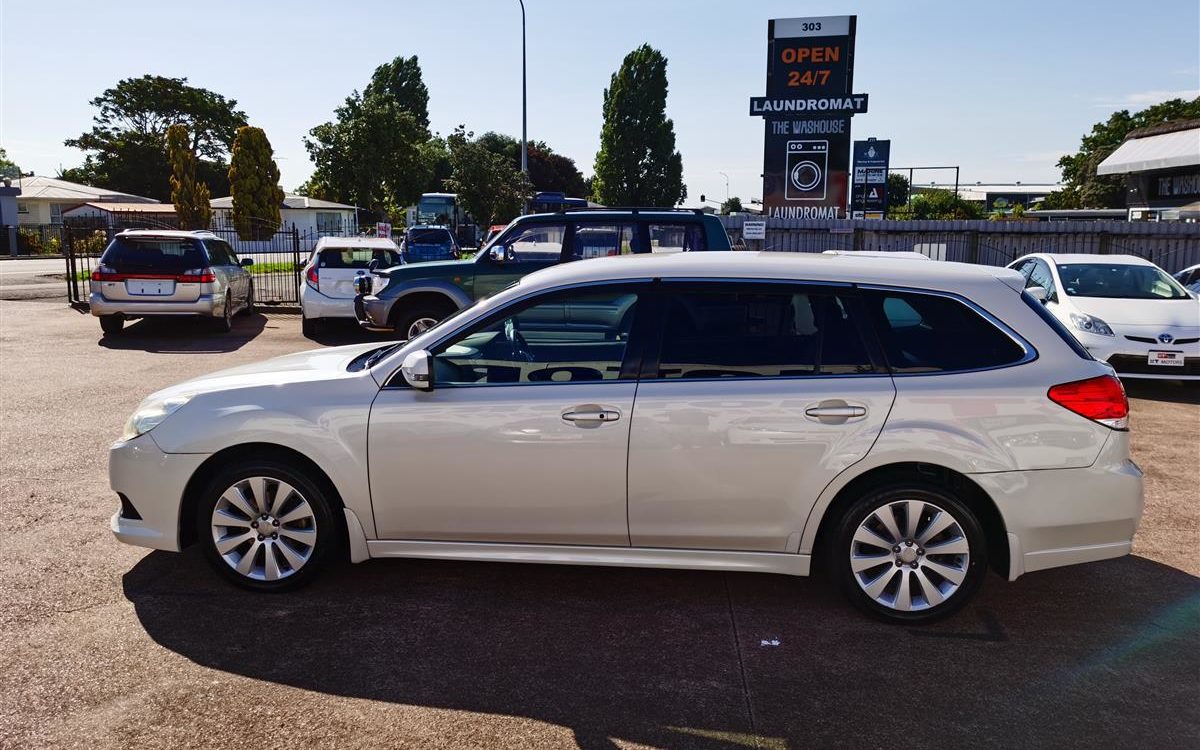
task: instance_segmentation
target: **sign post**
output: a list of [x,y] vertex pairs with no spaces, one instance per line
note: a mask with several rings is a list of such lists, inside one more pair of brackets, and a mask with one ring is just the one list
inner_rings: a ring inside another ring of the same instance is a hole
[[854,141],[854,168],[852,184],[851,214],[854,219],[885,219],[888,207],[887,178],[889,169],[890,141],[870,138],[866,141]]
[[750,98],[750,114],[765,119],[765,132],[763,205],[766,215],[773,218],[845,218],[849,185],[850,119],[853,114],[867,112],[867,95],[852,93],[856,15],[769,20],[768,27],[767,96]]

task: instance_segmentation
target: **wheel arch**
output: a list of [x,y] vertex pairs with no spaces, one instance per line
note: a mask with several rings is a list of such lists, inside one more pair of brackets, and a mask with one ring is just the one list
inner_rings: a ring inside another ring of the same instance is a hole
[[456,311],[470,305],[472,301],[461,288],[449,283],[424,283],[403,289],[393,301],[389,310],[389,321],[394,321],[401,311],[417,305],[428,304],[447,307],[451,311]]
[[273,460],[288,464],[303,472],[318,484],[334,506],[331,510],[344,550],[349,548],[349,537],[346,519],[346,506],[336,486],[324,470],[304,454],[292,448],[272,443],[245,443],[225,448],[211,455],[195,470],[185,486],[178,519],[180,550],[196,542],[196,517],[201,499],[201,494],[218,469],[223,468],[231,463],[243,463],[258,460]]
[[1002,514],[990,496],[967,475],[940,464],[913,461],[892,463],[874,467],[854,477],[838,490],[822,512],[811,547],[813,571],[817,570],[823,563],[828,544],[832,541],[839,520],[853,502],[870,490],[897,482],[910,481],[934,485],[953,493],[975,513],[984,531],[990,565],[993,570],[1007,579],[1009,575],[1010,557],[1007,531]]

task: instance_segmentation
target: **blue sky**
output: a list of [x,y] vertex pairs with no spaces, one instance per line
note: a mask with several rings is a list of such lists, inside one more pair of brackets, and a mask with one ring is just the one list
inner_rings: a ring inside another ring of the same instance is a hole
[[[1105,0],[983,3],[960,0],[907,0],[903,2],[784,2],[528,0],[529,137],[545,140],[590,175],[598,143],[603,89],[627,52],[646,41],[669,57],[668,115],[674,120],[690,200],[725,195],[724,171],[732,193],[745,199],[761,197],[762,122],[747,115],[748,97],[764,94],[766,19],[855,13],[859,16],[854,89],[870,94],[870,112],[853,118],[853,137],[892,138],[894,166],[958,164],[966,181],[1053,182],[1058,155],[1073,150],[1091,125],[1119,108],[1136,108],[1200,89],[1200,4],[1195,0],[1160,0],[1138,4]],[[301,139],[310,128],[326,120],[350,90],[363,88],[375,66],[400,54],[418,54],[429,90],[432,128],[444,135],[460,122],[475,130],[520,134],[520,14],[516,0],[439,0],[435,2],[260,2],[37,2],[0,0],[0,143],[24,169],[47,175],[81,162],[83,154],[61,144],[89,128],[93,111],[87,101],[122,78],[150,73],[179,77],[237,100],[253,124],[264,127],[276,151],[286,189],[294,189],[312,169]]]

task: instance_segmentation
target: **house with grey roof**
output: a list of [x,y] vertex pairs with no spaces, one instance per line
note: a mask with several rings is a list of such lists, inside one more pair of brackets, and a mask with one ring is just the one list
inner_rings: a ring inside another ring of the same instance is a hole
[[39,225],[62,224],[64,212],[81,204],[92,203],[157,204],[156,199],[76,183],[65,180],[43,176],[32,176],[19,179],[20,193],[17,197],[17,216],[19,225]]

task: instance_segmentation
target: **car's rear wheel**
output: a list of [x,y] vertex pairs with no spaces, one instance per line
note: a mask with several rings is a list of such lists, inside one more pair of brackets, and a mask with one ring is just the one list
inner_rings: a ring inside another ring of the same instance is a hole
[[204,491],[196,519],[197,533],[209,561],[219,573],[237,585],[261,591],[279,591],[298,587],[311,581],[337,548],[338,530],[333,520],[331,503],[316,483],[288,464],[272,461],[261,461],[238,465],[221,472]]
[[248,315],[255,313],[255,291],[253,283],[250,281],[244,311]]
[[302,332],[303,336],[310,338],[316,335],[318,327],[318,323],[319,319],[315,319],[302,316]]
[[227,293],[224,300],[223,314],[215,320],[215,327],[218,332],[223,333],[227,333],[231,331],[233,326],[233,309],[231,296]]
[[949,616],[966,604],[980,587],[988,565],[985,536],[977,518],[965,503],[942,488],[914,483],[903,483],[873,490],[854,503],[840,520],[835,543],[831,546],[829,564],[847,597],[859,608],[886,621],[920,625]]
[[400,311],[394,320],[394,331],[404,340],[412,339],[433,327],[454,312],[452,307],[423,304],[409,309]]
[[108,315],[103,315],[99,316],[100,325],[103,333],[106,335],[115,335],[120,333],[123,329],[124,321],[124,317],[119,314],[112,314]]

